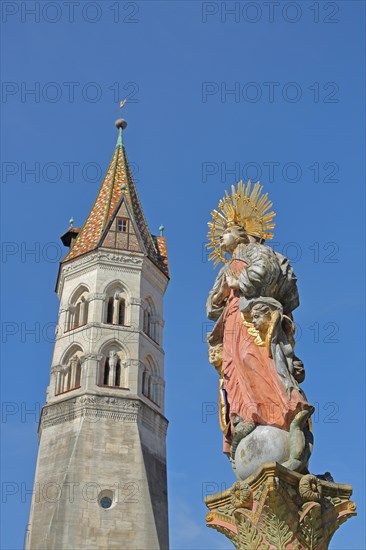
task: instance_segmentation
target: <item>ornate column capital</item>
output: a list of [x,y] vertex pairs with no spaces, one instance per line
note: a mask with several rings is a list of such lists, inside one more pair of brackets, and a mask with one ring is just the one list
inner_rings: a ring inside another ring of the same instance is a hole
[[58,373],[56,372],[61,372],[64,367],[60,364],[56,365],[52,365],[50,370],[51,374]]
[[349,500],[352,493],[352,486],[324,481],[312,474],[303,475],[290,470],[273,461],[264,464],[253,474],[244,481],[238,481],[228,490],[205,497],[205,502],[210,511],[206,515],[207,526],[217,530],[229,538],[238,550],[268,550],[272,548],[281,548],[285,550],[303,550],[311,548],[326,550],[334,533],[342,523],[356,514],[356,504]]

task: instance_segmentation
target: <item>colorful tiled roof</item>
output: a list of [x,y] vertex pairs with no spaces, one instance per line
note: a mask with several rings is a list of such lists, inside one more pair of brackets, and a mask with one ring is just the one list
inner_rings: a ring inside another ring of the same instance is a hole
[[167,271],[169,272],[168,260],[167,253],[166,241],[165,237],[161,236],[158,236],[154,238],[157,245],[158,250],[163,262],[166,267]]
[[165,274],[169,275],[166,251],[166,245],[162,246],[163,237],[153,237],[148,228],[134,182],[122,140],[122,128],[120,127],[117,143],[105,177],[93,206],[71,249],[62,261],[64,263],[89,252],[101,246],[101,240],[105,229],[118,210],[123,194],[128,204],[139,233],[147,255]]

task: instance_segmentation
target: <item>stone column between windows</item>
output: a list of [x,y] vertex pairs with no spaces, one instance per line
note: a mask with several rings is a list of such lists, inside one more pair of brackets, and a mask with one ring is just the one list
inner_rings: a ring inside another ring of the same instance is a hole
[[109,371],[108,384],[109,386],[113,386],[115,385],[115,381],[116,365],[112,364],[113,365],[109,364]]
[[70,382],[71,370],[70,366],[68,366],[64,368],[63,385],[62,391],[65,392],[70,386]]
[[100,369],[99,365],[103,359],[103,356],[90,353],[85,355],[82,361],[82,378],[81,383],[84,390],[90,390],[95,391],[96,386],[99,382]]
[[70,305],[67,311],[65,319],[65,326],[63,327],[63,331],[66,332],[67,332],[73,329],[74,321],[75,307],[74,305]]
[[135,329],[136,331],[143,330],[143,306],[142,308],[143,300],[136,298],[131,298],[129,302],[130,306],[130,323],[131,327]]
[[62,368],[60,364],[56,365],[52,365],[51,368],[50,377],[50,381],[49,385],[47,389],[47,402],[53,398],[55,397],[60,390],[61,380],[62,379],[61,368]]
[[106,299],[106,295],[101,293],[95,293],[90,295],[89,302],[89,310],[88,314],[89,318],[89,322],[93,322],[102,323],[104,322],[103,313],[103,309],[104,303]]
[[75,388],[76,370],[75,364],[73,363],[72,365],[71,362],[69,367],[70,373],[70,389]]
[[79,326],[83,325],[86,323],[85,314],[86,304],[85,299],[82,298],[80,303],[79,320]]
[[63,335],[67,330],[67,326],[69,313],[67,306],[63,306],[65,307],[60,307],[59,311],[58,322],[55,333],[56,339]]
[[114,296],[113,305],[113,315],[112,322],[114,325],[118,325],[119,323],[119,306],[120,308],[119,299],[119,294],[115,294]]

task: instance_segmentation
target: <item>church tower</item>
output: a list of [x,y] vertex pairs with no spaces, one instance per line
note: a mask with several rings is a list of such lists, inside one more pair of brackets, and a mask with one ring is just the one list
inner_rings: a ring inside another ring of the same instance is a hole
[[168,526],[166,460],[166,440],[167,420],[164,414],[163,298],[169,279],[165,237],[152,235],[147,225],[132,176],[123,142],[123,133],[127,125],[123,118],[116,121],[118,139],[110,164],[94,204],[83,226],[79,229],[70,226],[61,239],[69,249],[60,266],[56,289],[60,302],[58,324],[45,407],[42,411],[39,428],[39,447],[30,517],[25,544],[27,550],[151,550],[168,548]]

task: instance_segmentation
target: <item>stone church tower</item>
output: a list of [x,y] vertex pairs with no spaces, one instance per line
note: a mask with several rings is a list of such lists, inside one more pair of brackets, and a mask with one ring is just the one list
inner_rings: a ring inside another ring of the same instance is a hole
[[118,137],[113,156],[95,202],[83,226],[79,229],[70,226],[61,239],[69,251],[61,263],[56,288],[60,301],[59,318],[46,403],[43,408],[39,428],[40,439],[33,497],[26,541],[26,550],[147,550],[168,548],[168,522],[166,466],[166,440],[167,420],[164,415],[163,298],[169,278],[165,238],[151,234],[147,225],[132,176],[123,142],[123,132],[127,124],[122,118],[116,122]]

